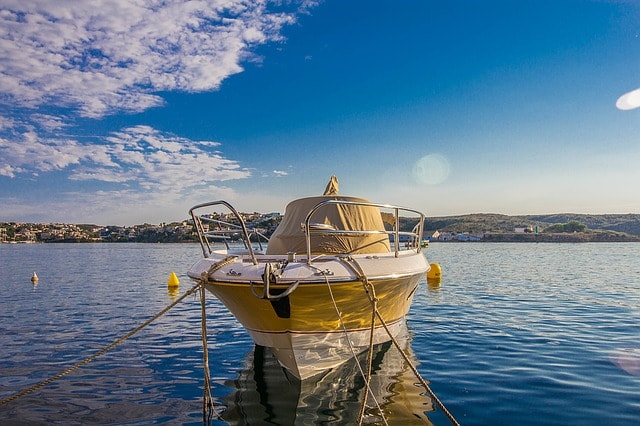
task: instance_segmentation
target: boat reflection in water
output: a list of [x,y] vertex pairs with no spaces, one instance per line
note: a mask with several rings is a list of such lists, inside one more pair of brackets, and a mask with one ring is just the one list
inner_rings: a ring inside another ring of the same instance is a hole
[[[269,349],[261,346],[256,346],[246,357],[244,368],[237,379],[227,385],[236,389],[226,399],[225,403],[228,407],[222,415],[222,419],[232,424],[276,424],[280,425],[357,424],[366,390],[365,381],[353,359],[321,376],[301,381],[282,367]],[[369,393],[363,424],[395,424],[399,425],[416,424],[432,425],[426,412],[434,411],[433,404],[400,353],[390,341],[374,347],[370,388],[376,400]],[[408,337],[398,340],[413,363],[415,358],[409,344]],[[367,352],[359,354],[358,361],[366,371]],[[375,401],[380,405],[384,419],[376,406]]]

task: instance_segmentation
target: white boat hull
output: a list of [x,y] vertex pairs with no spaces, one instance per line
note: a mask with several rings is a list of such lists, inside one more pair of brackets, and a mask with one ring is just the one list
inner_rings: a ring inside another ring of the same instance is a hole
[[[399,333],[419,282],[423,280],[428,266],[423,254],[405,254],[399,257],[390,254],[376,257],[367,256],[355,257],[349,261],[333,256],[317,259],[314,266],[309,266],[304,259],[288,263],[279,276],[280,283],[272,285],[271,292],[282,291],[297,281],[297,288],[281,301],[272,301],[259,298],[265,289],[262,279],[266,264],[277,261],[272,256],[258,255],[258,264],[254,265],[241,255],[210,274],[205,287],[226,305],[248,332],[256,344],[271,349],[281,364],[295,376],[303,380],[340,365],[369,347],[373,306],[369,297],[372,291],[377,299],[376,309],[385,322],[386,329],[378,317],[375,321],[373,343],[380,344],[390,340]],[[230,253],[222,251],[195,264],[188,274],[196,280],[221,261],[229,258]],[[365,281],[357,274],[358,268],[368,277],[366,283],[374,289],[366,291]],[[387,275],[390,265],[406,273]],[[348,266],[356,262],[358,267]],[[318,269],[325,272],[318,275]]]

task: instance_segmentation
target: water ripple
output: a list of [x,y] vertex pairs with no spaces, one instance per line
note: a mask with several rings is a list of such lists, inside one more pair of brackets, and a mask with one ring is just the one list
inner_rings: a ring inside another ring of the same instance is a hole
[[[420,371],[450,411],[464,424],[598,424],[635,425],[640,417],[640,282],[640,244],[441,244],[428,247],[429,260],[443,265],[443,279],[439,286],[421,283],[408,319],[410,348]],[[183,273],[200,253],[198,245],[129,244],[54,244],[50,245],[0,245],[0,373],[0,397],[5,398],[57,373],[99,350],[137,326],[176,299],[166,288],[169,273],[176,270],[182,282],[181,292],[192,286]],[[159,320],[95,361],[23,398],[0,408],[0,424],[202,424],[203,372],[199,297],[189,297]],[[277,420],[282,424],[310,424],[354,421],[362,392],[355,374],[335,375],[311,389],[293,389],[269,354],[256,353],[248,335],[219,302],[207,294],[208,345],[214,396],[228,423],[239,424]],[[389,350],[381,355],[379,377],[388,415],[399,424],[409,424],[417,419],[424,423],[445,424],[449,423],[419,391]],[[380,422],[375,411],[367,410],[368,422]],[[28,280],[34,270],[41,278],[36,287]],[[304,403],[291,411],[293,397]]]

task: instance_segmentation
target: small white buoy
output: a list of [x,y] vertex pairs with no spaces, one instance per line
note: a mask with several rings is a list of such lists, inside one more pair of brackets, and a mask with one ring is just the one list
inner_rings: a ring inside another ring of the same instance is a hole
[[35,284],[36,283],[37,283],[39,279],[35,271],[34,271],[31,278],[31,282]]

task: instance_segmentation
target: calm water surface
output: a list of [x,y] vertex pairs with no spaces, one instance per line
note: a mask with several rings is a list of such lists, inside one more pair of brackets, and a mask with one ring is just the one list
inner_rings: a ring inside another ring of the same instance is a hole
[[[434,243],[426,250],[430,261],[442,264],[443,278],[439,286],[421,283],[408,319],[408,336],[404,343],[423,377],[461,424],[636,425],[640,423],[640,244],[534,244]],[[62,371],[114,341],[160,311],[178,296],[168,293],[166,283],[171,270],[181,277],[180,294],[193,286],[183,273],[201,255],[198,245],[122,244],[0,245],[0,399],[4,399]],[[0,424],[202,424],[202,364],[200,300],[190,296],[154,323],[113,350],[67,376],[0,408]],[[268,351],[255,349],[248,336],[213,296],[207,294],[209,357],[215,401],[223,417],[213,424],[353,424],[357,419],[364,386],[351,363],[316,382],[301,387],[289,381]],[[376,351],[372,386],[390,424],[449,424],[447,418],[433,406],[393,347],[381,346]],[[370,409],[364,423],[381,424],[376,410]],[[36,287],[29,281],[33,270],[41,277]]]

